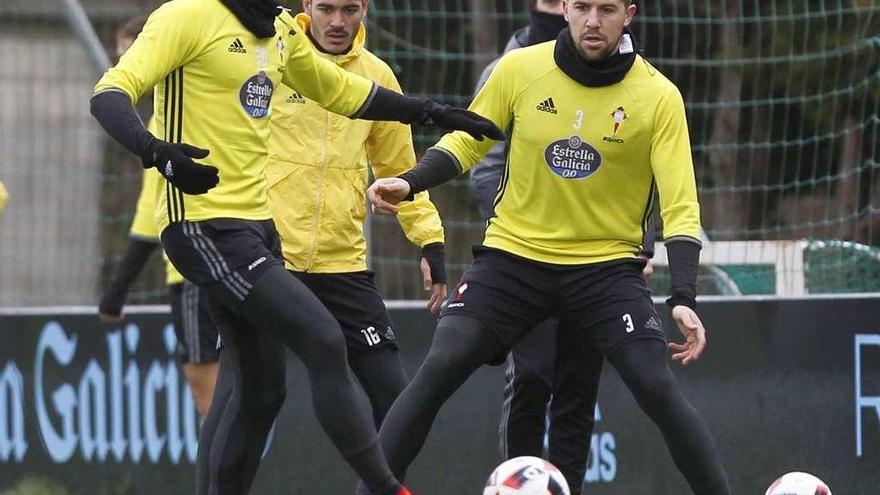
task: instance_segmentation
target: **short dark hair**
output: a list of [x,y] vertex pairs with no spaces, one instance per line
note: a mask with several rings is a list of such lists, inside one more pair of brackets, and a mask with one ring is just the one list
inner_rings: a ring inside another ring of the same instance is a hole
[[146,14],[140,15],[131,19],[117,29],[116,34],[116,38],[127,38],[136,39],[145,26],[148,17]]
[[[624,0],[624,3],[627,5],[631,5],[635,3],[635,0]],[[530,4],[533,6],[536,5],[537,1],[538,0],[530,0]]]

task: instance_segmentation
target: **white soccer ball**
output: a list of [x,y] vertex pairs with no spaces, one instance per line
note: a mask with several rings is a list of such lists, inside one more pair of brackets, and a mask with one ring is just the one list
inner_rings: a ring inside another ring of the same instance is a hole
[[544,459],[528,456],[523,456],[508,460],[497,467],[490,476],[483,491],[483,495],[569,495],[570,491],[566,481],[560,470]]
[[790,472],[780,477],[772,483],[765,493],[765,495],[832,495],[831,491],[825,483],[818,478],[810,474],[802,472]]

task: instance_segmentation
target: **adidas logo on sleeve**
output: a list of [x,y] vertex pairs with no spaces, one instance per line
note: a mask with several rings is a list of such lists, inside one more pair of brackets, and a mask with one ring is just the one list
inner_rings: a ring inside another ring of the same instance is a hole
[[537,110],[549,113],[554,115],[558,113],[557,111],[552,97],[551,97],[541,102],[536,106]]
[[236,38],[230,46],[228,50],[229,52],[238,53],[248,53],[244,45],[240,39]]

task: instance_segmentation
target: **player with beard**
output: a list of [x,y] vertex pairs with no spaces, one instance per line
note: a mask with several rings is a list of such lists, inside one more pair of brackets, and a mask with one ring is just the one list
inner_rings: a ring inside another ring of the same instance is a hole
[[[582,440],[592,438],[598,391],[603,365],[602,352],[595,346],[589,346],[579,351],[589,355],[579,360],[577,369],[563,368],[555,370],[556,355],[577,348],[566,342],[557,343],[558,319],[551,318],[540,323],[508,353],[499,436],[501,455],[506,459],[522,456],[542,457],[546,446],[546,458],[563,472],[573,495],[581,494],[591,444]],[[532,0],[529,25],[516,31],[505,47],[505,53],[520,48],[554,40],[567,25],[564,16],[562,0]],[[471,169],[471,181],[474,198],[483,221],[488,223],[494,214],[494,204],[507,161],[508,141],[493,146],[483,159]],[[653,270],[650,259],[653,255],[654,229],[649,228],[643,241],[640,256],[646,259],[643,275],[649,280]],[[482,88],[498,60],[485,67],[477,86],[477,92]],[[571,362],[561,354],[559,362]]]
[[[397,94],[318,57],[292,17],[272,0],[171,0],[152,13],[139,37],[118,63],[100,79],[91,102],[92,114],[112,137],[141,158],[144,167],[155,167],[163,176],[160,235],[164,251],[183,276],[207,292],[223,345],[218,379],[212,404],[200,433],[196,494],[201,495],[247,494],[257,471],[267,436],[285,397],[285,348],[289,348],[306,364],[317,418],[337,449],[375,494],[388,495],[409,494],[390,471],[377,440],[369,404],[355,383],[347,363],[345,341],[338,323],[307,287],[282,267],[279,238],[268,207],[265,171],[272,95],[278,84],[285,84],[332,111],[356,118],[439,125],[443,129],[464,129],[480,139],[487,136],[500,139],[503,134],[491,122],[471,112]],[[146,130],[132,107],[141,95],[153,87],[157,136]],[[209,165],[197,162],[210,156]]]
[[[392,322],[366,263],[367,245],[364,234],[367,181],[371,171],[375,177],[392,177],[409,170],[416,160],[410,127],[399,123],[353,120],[333,114],[289,88],[281,86],[274,98],[267,170],[269,202],[281,237],[285,266],[316,295],[340,324],[346,339],[349,363],[370,400],[377,428],[391,404],[407,383]],[[304,0],[304,12],[295,18],[299,29],[308,34],[310,43],[321,57],[396,91],[400,91],[400,86],[391,68],[366,48],[366,28],[362,23],[368,8],[368,0]],[[397,218],[406,237],[421,250],[420,262],[423,288],[430,293],[428,308],[436,314],[447,294],[443,254],[444,231],[438,213],[426,191],[401,207]]]
[[[572,0],[564,3],[568,26],[555,41],[512,51],[501,59],[470,107],[509,132],[509,155],[482,246],[475,249],[475,259],[442,312],[433,343],[421,368],[390,410],[380,432],[381,444],[395,473],[403,473],[417,455],[443,402],[478,368],[501,357],[541,321],[553,316],[559,319],[559,339],[572,348],[557,358],[557,367],[589,369],[587,348],[595,345],[617,371],[641,407],[661,431],[674,461],[696,495],[730,494],[724,469],[707,425],[685,397],[668,364],[666,336],[642,274],[645,261],[637,256],[658,194],[672,281],[671,297],[666,301],[686,342],[668,344],[673,358],[687,365],[700,357],[706,345],[705,329],[696,313],[696,278],[701,244],[698,200],[683,100],[676,86],[640,56],[628,28],[637,11],[631,0]],[[493,143],[480,143],[461,133],[451,133],[429,149],[414,169],[396,178],[378,179],[367,192],[375,211],[394,215],[400,200],[448,181],[467,170],[487,153]]]

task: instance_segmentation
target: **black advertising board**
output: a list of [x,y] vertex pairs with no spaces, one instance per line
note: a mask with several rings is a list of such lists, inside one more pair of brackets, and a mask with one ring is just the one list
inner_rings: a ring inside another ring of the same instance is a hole
[[[175,343],[166,313],[133,314],[122,324],[107,327],[90,314],[8,314],[0,315],[0,486],[0,493],[24,482],[59,487],[44,493],[103,494],[192,493],[198,422],[192,401],[173,356]],[[880,495],[880,297],[855,297],[842,299],[758,300],[705,302],[698,309],[709,331],[709,350],[699,362],[685,368],[672,364],[688,397],[706,419],[717,440],[735,494],[761,493],[777,475],[794,470],[808,471],[825,480],[836,494]],[[497,432],[501,409],[502,368],[483,367],[465,384],[442,410],[421,456],[410,471],[409,483],[420,495],[480,493],[484,479],[499,461]],[[674,466],[657,429],[641,411],[611,367],[606,365],[584,492],[596,495],[690,493]],[[276,425],[253,494],[352,493],[355,478],[320,429],[312,412],[309,388],[302,365],[292,356],[288,370],[289,396]],[[425,354],[433,336],[433,320],[421,309],[392,310],[406,368],[412,374]],[[660,308],[671,338],[679,338],[664,309]]]

